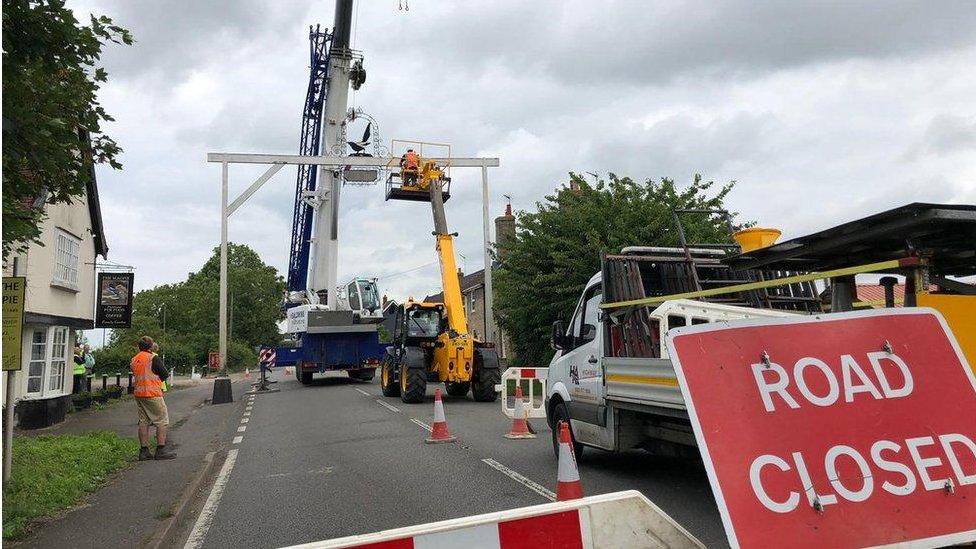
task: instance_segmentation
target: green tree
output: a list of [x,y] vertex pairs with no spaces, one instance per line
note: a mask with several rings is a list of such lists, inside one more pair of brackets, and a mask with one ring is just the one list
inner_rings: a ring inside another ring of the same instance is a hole
[[[580,175],[570,173],[571,182],[576,189],[563,188],[536,204],[537,212],[518,212],[518,229],[514,240],[506,248],[505,258],[495,274],[495,302],[500,324],[511,338],[514,354],[513,363],[540,366],[547,365],[552,356],[549,340],[552,322],[559,319],[568,320],[586,283],[600,268],[600,252],[615,252],[628,245],[677,246],[679,241],[672,215],[672,209],[724,209],[724,200],[733,187],[734,181],[710,193],[714,182],[704,182],[698,174],[689,186],[680,189],[671,179],[640,182],[610,174],[607,179],[590,186]],[[689,242],[732,242],[724,221],[704,216],[689,216],[681,219]]]
[[99,103],[97,94],[100,84],[107,81],[107,72],[98,65],[103,46],[108,42],[131,44],[132,38],[128,31],[116,25],[107,16],[91,17],[88,25],[81,25],[63,0],[4,0],[2,16],[2,75],[3,145],[2,251],[4,260],[11,251],[21,250],[39,237],[41,223],[45,217],[43,203],[67,202],[82,195],[91,175],[91,163],[107,163],[117,169],[122,168],[116,159],[121,150],[112,139],[101,131],[101,122],[114,120]]

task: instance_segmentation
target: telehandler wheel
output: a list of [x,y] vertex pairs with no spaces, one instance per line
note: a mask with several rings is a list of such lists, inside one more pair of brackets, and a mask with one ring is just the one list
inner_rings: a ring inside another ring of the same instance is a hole
[[304,385],[309,385],[312,381],[313,371],[304,371],[302,367],[302,363],[298,363],[296,367],[296,376],[300,382]]
[[501,372],[499,368],[498,357],[493,349],[482,349],[475,349],[474,378],[472,384],[472,394],[475,400],[479,402],[494,402],[497,398],[498,394],[494,387],[501,382]]
[[422,403],[426,394],[427,374],[427,367],[425,353],[419,347],[407,347],[400,368],[400,386],[401,400],[405,403]]
[[381,365],[381,390],[383,395],[387,397],[395,397],[400,396],[400,384],[396,381],[394,373],[394,357],[388,351]]
[[454,397],[464,397],[468,392],[470,388],[470,382],[455,382],[457,383],[446,382],[445,384],[447,395]]

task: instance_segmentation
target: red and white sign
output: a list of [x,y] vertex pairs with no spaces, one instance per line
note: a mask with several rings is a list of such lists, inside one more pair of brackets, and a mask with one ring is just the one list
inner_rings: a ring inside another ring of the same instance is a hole
[[781,319],[772,319],[692,326],[669,331],[668,347],[731,546],[736,547],[862,547],[903,543],[905,547],[935,547],[976,539],[976,379],[942,317],[932,309],[908,308]]
[[395,529],[379,532],[311,543],[291,548],[312,549],[362,548],[377,549],[453,549],[458,547],[512,549],[533,548],[596,549],[608,547],[667,547],[675,549],[704,549],[703,545],[659,508],[637,491],[625,491],[566,501],[558,502]]
[[274,348],[264,347],[260,349],[259,362],[264,365],[270,366],[274,366],[276,361],[276,353]]
[[209,352],[208,359],[208,364],[210,369],[215,370],[219,369],[219,352]]

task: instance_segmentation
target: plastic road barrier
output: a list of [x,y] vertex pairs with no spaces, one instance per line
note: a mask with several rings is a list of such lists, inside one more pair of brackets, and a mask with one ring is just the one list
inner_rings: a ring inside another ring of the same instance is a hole
[[300,545],[293,548],[341,548],[368,547],[372,549],[433,549],[465,547],[495,547],[504,549],[521,547],[598,548],[617,547],[621,548],[642,547],[648,548],[697,549],[705,546],[638,491],[619,492],[492,513]]
[[501,378],[501,383],[495,387],[501,394],[500,400],[503,413],[510,419],[516,418],[515,393],[514,387],[518,386],[522,388],[524,397],[522,417],[529,418],[546,418],[545,406],[546,384],[548,373],[548,368],[517,368],[513,367],[504,371]]

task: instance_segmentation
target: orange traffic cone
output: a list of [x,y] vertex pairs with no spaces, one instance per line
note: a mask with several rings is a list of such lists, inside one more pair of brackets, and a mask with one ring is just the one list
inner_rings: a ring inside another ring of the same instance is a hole
[[245,369],[244,379],[251,379],[251,375],[248,368]]
[[456,441],[456,437],[450,435],[444,412],[443,404],[440,389],[436,389],[435,393],[434,408],[434,420],[430,437],[426,438],[425,443],[443,443]]
[[505,437],[511,439],[531,439],[537,437],[529,429],[527,422],[527,413],[524,408],[523,397],[521,386],[517,385],[516,389],[514,415],[511,430]]
[[290,376],[291,374],[291,367],[285,367],[284,370],[284,375],[286,376]]
[[576,461],[573,451],[568,422],[563,421],[559,422],[559,448],[557,482],[557,501],[562,501],[583,498],[583,493]]

